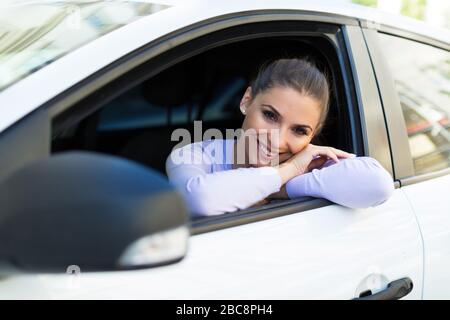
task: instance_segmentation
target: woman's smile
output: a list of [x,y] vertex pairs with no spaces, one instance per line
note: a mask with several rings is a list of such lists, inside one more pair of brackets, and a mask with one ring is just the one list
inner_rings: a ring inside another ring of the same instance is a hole
[[275,159],[279,154],[278,152],[275,152],[270,149],[272,148],[267,146],[269,145],[262,143],[258,138],[257,141],[259,154],[261,162],[266,163],[266,164]]
[[274,165],[280,164],[289,159],[293,155],[289,152],[282,152],[282,150],[273,145],[271,142],[265,143],[265,139],[259,140],[261,139],[257,138],[257,145],[258,165],[261,166],[265,166],[273,164]]

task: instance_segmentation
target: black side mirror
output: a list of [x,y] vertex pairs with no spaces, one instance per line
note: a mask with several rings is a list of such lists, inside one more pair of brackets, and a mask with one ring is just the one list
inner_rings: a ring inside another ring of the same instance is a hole
[[41,272],[64,272],[69,266],[76,265],[83,271],[105,271],[151,267],[180,261],[186,253],[189,234],[188,221],[188,212],[181,196],[163,175],[136,163],[116,157],[84,152],[70,152],[56,155],[33,163],[24,167],[2,181],[0,185],[0,260],[23,270]]

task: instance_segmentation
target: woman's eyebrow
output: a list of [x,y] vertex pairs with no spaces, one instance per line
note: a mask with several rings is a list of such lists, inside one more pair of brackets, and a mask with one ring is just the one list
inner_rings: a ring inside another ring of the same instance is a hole
[[276,109],[276,108],[271,105],[267,104],[262,104],[262,106],[265,106],[271,109],[275,114],[281,118],[282,118],[282,116]]
[[[278,117],[282,118],[282,116],[276,109],[276,108],[271,105],[267,104],[262,104],[260,105],[265,106],[271,109]],[[299,127],[308,128],[312,131],[313,131],[312,127],[310,125],[304,124],[295,124],[294,127]]]

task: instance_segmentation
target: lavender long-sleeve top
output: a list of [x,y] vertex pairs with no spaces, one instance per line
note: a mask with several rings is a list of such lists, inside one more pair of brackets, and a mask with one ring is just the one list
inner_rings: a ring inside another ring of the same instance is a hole
[[[247,208],[281,189],[282,182],[277,170],[272,167],[248,168],[232,169],[234,140],[226,140],[216,139],[193,143],[172,151],[166,162],[166,170],[170,181],[180,190],[186,201],[190,212],[194,215],[207,216],[221,214]],[[324,198],[341,205],[352,208],[364,208],[378,205],[386,201],[392,194],[394,189],[392,176],[374,159],[369,157],[356,157],[340,160],[337,164],[329,160],[320,168],[296,177],[286,182],[286,190],[290,199],[305,196]]]

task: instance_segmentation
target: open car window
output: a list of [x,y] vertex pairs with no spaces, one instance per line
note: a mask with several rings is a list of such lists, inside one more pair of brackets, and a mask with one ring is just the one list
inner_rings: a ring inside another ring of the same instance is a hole
[[[166,68],[162,71],[117,94],[117,83],[109,94],[113,97],[107,99],[85,118],[69,127],[60,128],[53,134],[52,153],[73,149],[100,152],[115,155],[136,161],[165,174],[165,162],[173,148],[180,141],[171,141],[173,130],[181,128],[188,130],[194,139],[194,121],[202,121],[202,133],[211,128],[220,130],[224,138],[227,129],[240,129],[244,118],[239,109],[239,103],[249,83],[256,75],[261,65],[265,62],[283,57],[307,57],[316,61],[319,67],[328,75],[331,88],[330,111],[322,133],[313,143],[330,146],[356,153],[359,147],[354,145],[354,129],[350,124],[351,108],[355,107],[345,83],[341,61],[335,43],[325,37],[308,35],[301,36],[289,36],[256,37],[232,42],[202,51]],[[304,198],[302,199],[275,201],[260,207],[253,207],[236,213],[222,215],[234,219],[243,219],[243,214],[249,213],[244,219],[261,214],[260,209],[270,210],[283,206],[286,212],[306,210],[329,203],[325,200]],[[134,76],[130,74],[122,83],[129,83]],[[310,203],[299,207],[299,203]],[[218,219],[210,219],[212,224]],[[85,103],[79,107],[87,107]]]
[[399,97],[407,131],[409,145],[416,175],[439,171],[450,167],[450,55],[448,51],[410,40],[387,34],[380,34],[380,39],[384,49],[384,53],[395,82],[395,88]]

